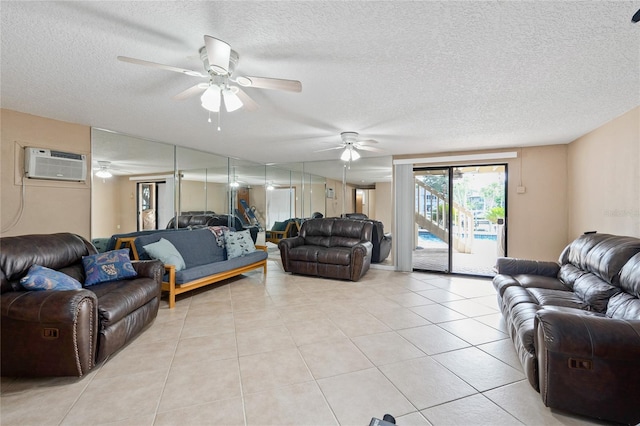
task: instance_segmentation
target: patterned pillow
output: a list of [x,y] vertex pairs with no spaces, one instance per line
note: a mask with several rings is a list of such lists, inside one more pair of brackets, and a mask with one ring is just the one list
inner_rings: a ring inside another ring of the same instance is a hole
[[227,258],[230,259],[243,256],[249,253],[256,251],[256,249],[248,229],[243,231],[233,232],[226,231],[224,235],[225,237],[227,253]]
[[129,258],[129,249],[121,249],[84,257],[83,256],[82,261],[84,267],[86,278],[84,285],[88,286],[100,283],[138,276]]
[[163,238],[162,237],[159,241],[143,246],[145,250],[152,258],[161,260],[165,264],[174,265],[176,271],[184,270],[186,266],[182,256],[173,244],[169,241]]
[[82,285],[75,279],[63,273],[38,265],[32,265],[27,274],[20,280],[20,284],[27,290],[70,290],[81,289]]

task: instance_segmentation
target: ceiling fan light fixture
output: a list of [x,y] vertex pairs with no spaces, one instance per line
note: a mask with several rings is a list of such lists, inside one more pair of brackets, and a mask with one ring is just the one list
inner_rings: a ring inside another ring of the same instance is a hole
[[351,157],[351,153],[349,148],[346,148],[342,154],[340,158],[343,161],[350,161]]
[[222,92],[224,99],[224,101],[227,112],[231,112],[237,110],[243,106],[242,102],[236,93],[238,89],[235,87],[231,87],[233,88],[223,90]]
[[201,98],[202,107],[210,111],[215,112],[220,112],[221,95],[221,91],[219,86],[214,85],[210,85],[202,95]]
[[95,175],[96,177],[103,178],[111,178],[112,176],[111,172],[109,172],[106,168],[102,168],[96,172]]
[[351,160],[353,161],[357,160],[361,157],[359,153],[355,149],[351,149]]

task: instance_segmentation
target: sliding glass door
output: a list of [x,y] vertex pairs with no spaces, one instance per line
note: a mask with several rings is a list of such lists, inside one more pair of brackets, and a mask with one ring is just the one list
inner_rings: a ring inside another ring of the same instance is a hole
[[446,272],[450,272],[450,259],[449,240],[450,226],[449,197],[450,189],[449,170],[445,168],[433,169],[422,169],[414,170],[415,186],[415,204],[416,210],[415,215],[416,241],[413,259],[413,269]]
[[414,168],[416,204],[415,210],[416,242],[413,259],[413,270],[432,271],[487,276],[493,275],[493,268],[497,257],[506,255],[506,164],[466,166],[435,168]]

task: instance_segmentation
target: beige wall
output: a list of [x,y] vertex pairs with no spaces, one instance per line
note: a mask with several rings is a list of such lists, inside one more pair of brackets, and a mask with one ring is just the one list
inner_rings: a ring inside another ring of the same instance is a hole
[[372,218],[381,221],[384,225],[385,232],[389,232],[393,229],[392,218],[392,209],[393,205],[392,192],[392,182],[377,182],[375,192],[375,216]]
[[343,203],[344,205],[344,213],[350,213],[355,212],[355,187],[349,184],[345,185],[344,195],[346,199],[343,199],[343,186],[341,181],[326,178],[326,188],[334,188],[334,198],[326,198],[326,212],[325,217],[339,217],[343,212]]
[[[1,129],[1,202],[0,208],[1,236],[8,236],[38,233],[69,232],[75,233],[90,239],[91,184],[90,179],[90,160],[91,144],[90,127],[44,118],[9,110],[3,109],[0,111]],[[24,150],[25,146],[53,149],[87,155],[87,182],[83,183],[29,179],[24,178]],[[24,181],[24,205],[21,216],[14,226],[10,227],[19,216],[22,196],[22,185]]]
[[[520,150],[518,159],[508,160],[508,204],[507,217],[508,235],[507,248],[509,256],[541,260],[556,260],[567,243],[568,207],[566,196],[567,174],[566,170],[567,158],[567,144],[524,148]],[[526,188],[524,193],[517,193],[518,185]]]
[[120,181],[124,178],[115,177],[104,179],[94,177],[92,184],[92,211],[95,213],[91,222],[91,234],[92,238],[105,238],[120,232],[118,219],[122,210],[120,195]]
[[208,204],[208,186],[202,181],[192,181],[183,179],[180,183],[180,211],[202,211],[206,208],[205,204]]
[[640,106],[571,143],[568,148],[568,186],[567,195],[569,202],[569,239],[573,239],[586,231],[592,231],[640,237]]

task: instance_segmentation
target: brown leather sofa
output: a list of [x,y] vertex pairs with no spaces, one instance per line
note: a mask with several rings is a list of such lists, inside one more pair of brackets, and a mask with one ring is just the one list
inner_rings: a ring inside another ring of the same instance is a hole
[[563,251],[558,262],[545,262],[508,258],[499,258],[497,264],[498,275],[494,277],[493,282],[507,327],[527,377],[532,386],[541,393],[542,400],[547,406],[605,420],[638,425],[640,417],[640,239],[606,234],[585,234],[574,241]]
[[131,279],[101,283],[77,290],[55,290],[25,291],[19,282],[32,265],[36,264],[65,273],[83,284],[85,279],[82,257],[97,253],[93,245],[78,235],[65,233],[43,235],[30,235],[0,238],[0,264],[1,352],[1,376],[84,376],[95,366],[123,347],[153,321],[158,313],[163,267],[160,261],[143,261],[132,263],[138,275]]
[[311,219],[304,221],[297,237],[282,239],[278,244],[284,269],[288,272],[300,274],[355,281],[359,280],[370,268],[371,256],[373,245],[371,241],[372,227],[371,222],[346,219],[329,218]]

